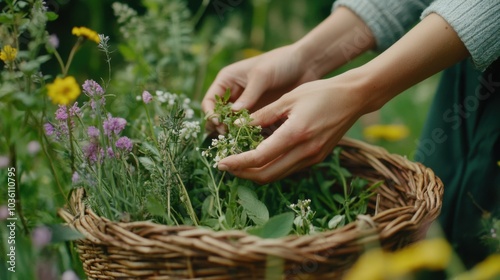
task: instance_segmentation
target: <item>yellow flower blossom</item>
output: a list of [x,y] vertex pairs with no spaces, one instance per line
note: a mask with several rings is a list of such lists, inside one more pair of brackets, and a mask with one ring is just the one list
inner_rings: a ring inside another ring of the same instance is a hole
[[500,168],[500,161],[498,161],[497,164]]
[[371,140],[382,139],[389,141],[397,141],[406,138],[409,134],[409,130],[406,126],[402,125],[372,125],[364,128],[363,133],[364,137]]
[[5,62],[5,63],[14,61],[17,55],[18,50],[10,45],[5,45],[0,52],[0,59]]
[[98,44],[100,43],[100,39],[97,32],[86,27],[73,27],[72,32],[73,35],[78,36],[84,37],[97,43]]
[[434,239],[421,241],[393,253],[385,252],[381,249],[374,249],[363,254],[348,272],[344,280],[370,279],[373,280],[378,279],[397,278],[419,270],[424,268],[437,270],[446,268],[451,258],[452,249],[445,239]]
[[480,280],[497,279],[500,275],[500,254],[493,254],[488,257],[469,271],[458,276],[455,280]]
[[47,84],[48,95],[54,104],[67,105],[76,99],[80,95],[81,91],[79,86],[74,77],[70,76],[65,78],[56,78],[54,82],[50,84]]
[[247,48],[242,50],[242,54],[244,58],[250,58],[256,56],[257,56],[263,53],[262,51],[252,48]]

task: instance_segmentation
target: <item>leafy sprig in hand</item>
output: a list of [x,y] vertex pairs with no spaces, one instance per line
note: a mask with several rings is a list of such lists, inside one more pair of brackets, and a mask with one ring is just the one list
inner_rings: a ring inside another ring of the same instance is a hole
[[[228,89],[223,97],[216,96],[216,101],[214,113],[227,128],[227,133],[224,135],[219,135],[218,138],[212,140],[211,144],[206,151],[202,152],[204,156],[209,157],[213,156],[213,167],[217,167],[218,162],[225,157],[254,149],[262,142],[263,138],[261,134],[261,127],[259,126],[250,125],[251,120],[250,113],[246,109],[238,111],[232,111],[229,101],[230,95],[230,89]],[[208,116],[208,118],[214,118],[213,114],[212,116]],[[214,151],[215,156],[212,155]]]

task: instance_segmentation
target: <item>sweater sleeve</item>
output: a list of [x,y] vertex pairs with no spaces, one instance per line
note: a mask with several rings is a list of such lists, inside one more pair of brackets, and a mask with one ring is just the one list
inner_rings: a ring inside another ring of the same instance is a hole
[[469,52],[475,65],[479,70],[483,71],[500,56],[500,1],[496,0],[435,0],[429,7],[424,10],[421,17],[423,18],[431,13],[435,13],[444,18],[457,33],[460,38]]
[[[415,24],[419,21],[419,17],[426,7],[428,7],[432,0],[344,0],[337,0],[334,4],[333,9],[339,6],[344,6],[348,8],[360,17],[368,26],[372,32],[376,42],[376,48],[379,52],[385,50],[398,40]],[[490,0],[494,2],[499,0]],[[470,0],[463,0],[464,2]],[[477,0],[476,2],[483,0]]]

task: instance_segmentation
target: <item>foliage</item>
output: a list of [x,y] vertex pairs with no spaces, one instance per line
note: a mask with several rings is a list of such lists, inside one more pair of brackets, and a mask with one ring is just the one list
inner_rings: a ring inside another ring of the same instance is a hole
[[[265,238],[277,238],[291,234],[308,234],[341,227],[367,211],[370,198],[378,183],[366,188],[367,182],[353,176],[339,164],[340,150],[336,149],[328,160],[307,171],[265,186],[259,186],[214,169],[221,157],[255,148],[262,139],[260,128],[251,126],[248,111],[232,112],[226,97],[219,99],[216,111],[229,132],[214,139],[202,133],[205,120],[201,117],[199,101],[220,68],[238,59],[296,40],[328,14],[329,3],[302,1],[285,2],[267,1],[227,1],[232,4],[221,10],[208,1],[173,1],[147,0],[109,5],[109,1],[72,1],[0,0],[0,162],[0,178],[10,178],[6,167],[15,168],[15,187],[11,192],[6,188],[0,188],[0,224],[3,229],[9,224],[8,194],[15,193],[16,243],[18,267],[24,267],[18,274],[8,274],[9,279],[48,279],[53,278],[76,279],[75,271],[82,276],[81,265],[69,241],[81,236],[61,225],[55,210],[64,206],[73,187],[85,187],[88,194],[86,202],[101,215],[120,221],[149,220],[170,225],[185,224],[204,226],[217,230],[240,229]],[[409,106],[428,104],[428,99],[416,102],[411,96],[385,107],[381,123],[408,123],[412,135],[420,130],[422,115],[406,113]],[[485,219],[485,241],[498,245],[498,219]],[[0,245],[0,275],[5,275],[8,266],[3,260],[9,251],[7,231],[0,231],[2,241]],[[94,30],[109,30],[109,38],[81,25],[82,11],[90,7],[87,22]],[[412,152],[412,139],[406,139],[388,147],[399,146],[398,153]],[[349,134],[360,138],[359,129],[355,127]],[[371,59],[369,53],[352,65]],[[117,17],[105,17],[106,7]],[[421,87],[431,88],[436,79]],[[96,18],[99,14],[110,21],[106,22]],[[61,22],[59,17],[72,20]]]

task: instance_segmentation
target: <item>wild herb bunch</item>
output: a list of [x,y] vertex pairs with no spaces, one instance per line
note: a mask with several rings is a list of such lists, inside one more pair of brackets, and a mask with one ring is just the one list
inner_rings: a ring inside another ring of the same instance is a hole
[[[80,108],[77,102],[70,106],[60,105],[53,120],[45,124],[46,133],[60,145],[61,150],[72,171],[72,179],[74,187],[84,187],[87,193],[87,201],[93,210],[99,214],[114,220],[126,221],[151,220],[167,224],[197,224],[197,219],[192,207],[185,185],[193,168],[191,152],[198,146],[198,135],[200,131],[200,123],[194,119],[194,111],[190,107],[190,100],[181,96],[157,90],[155,98],[149,92],[144,91],[139,101],[144,105],[145,115],[137,121],[131,124],[123,118],[114,116],[106,109],[107,94],[102,86],[93,80],[88,80],[81,86],[88,99]],[[155,112],[155,119],[150,118],[150,110]],[[155,102],[161,105],[153,108]]]

